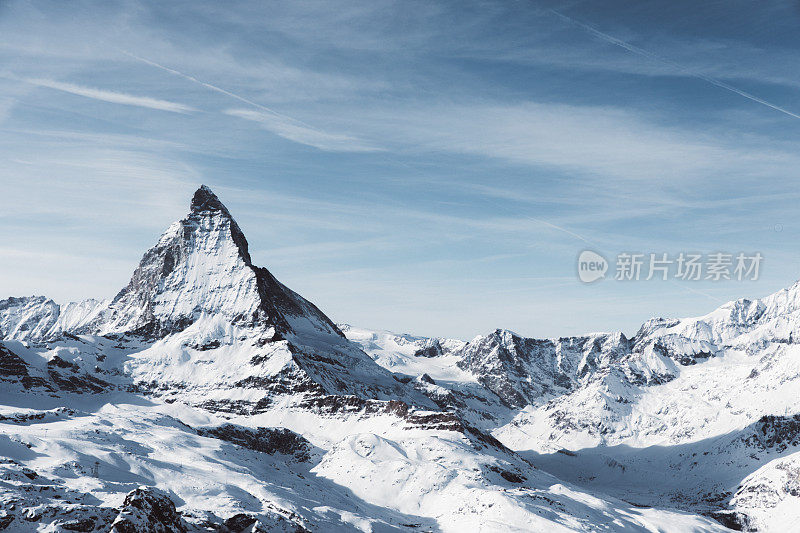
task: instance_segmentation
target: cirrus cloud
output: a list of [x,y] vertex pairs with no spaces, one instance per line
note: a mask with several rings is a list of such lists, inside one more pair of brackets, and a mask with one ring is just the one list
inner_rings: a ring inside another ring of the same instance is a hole
[[134,106],[179,113],[189,113],[197,110],[187,105],[155,98],[105,90],[46,79],[24,79],[28,83],[40,87],[48,88],[96,100],[125,105]]

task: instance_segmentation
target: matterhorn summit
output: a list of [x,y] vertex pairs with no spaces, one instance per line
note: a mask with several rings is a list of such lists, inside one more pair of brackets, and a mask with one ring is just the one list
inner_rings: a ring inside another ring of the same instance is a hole
[[100,333],[123,332],[137,332],[158,337],[181,330],[205,317],[223,317],[232,325],[262,328],[276,338],[282,338],[298,331],[323,335],[342,336],[334,324],[312,304],[277,281],[268,270],[252,265],[246,238],[226,207],[208,187],[202,186],[193,194],[188,215],[168,228],[155,246],[146,252],[128,285],[109,304],[108,321],[100,327]]
[[172,224],[162,235],[156,245],[146,252],[128,284],[110,303],[107,322],[98,328],[100,333],[124,332],[139,333],[159,337],[182,330],[206,316],[224,316],[231,324],[252,325],[257,323],[273,327],[282,320],[274,311],[270,316],[265,309],[268,303],[259,292],[259,271],[252,265],[246,240],[241,230],[226,208],[208,187],[203,186],[195,192],[190,205],[190,212],[185,218]]
[[[281,338],[299,331],[321,335],[342,336],[335,325],[312,304],[277,281],[268,270],[252,265],[246,238],[228,210],[210,188],[202,185],[192,196],[189,215],[169,227],[154,246],[146,252],[128,284],[109,302],[93,303],[84,314],[70,320],[60,320],[60,308],[54,302],[40,298],[29,303],[40,308],[41,323],[30,325],[23,332],[34,331],[33,337],[44,337],[66,330],[102,335],[130,333],[155,338],[181,331],[205,317],[223,318],[231,324],[246,327],[259,327],[274,338]],[[19,336],[27,338],[33,335],[27,333]]]
[[[253,265],[244,233],[219,198],[205,185],[194,193],[187,216],[169,226],[155,245],[144,254],[129,283],[113,299],[99,302],[92,300],[61,306],[44,297],[12,298],[0,302],[0,329],[7,340],[48,343],[70,335],[89,335],[100,339],[114,338],[121,349],[137,349],[137,355],[124,363],[125,375],[135,387],[171,396],[176,390],[196,392],[198,402],[221,409],[246,410],[265,405],[264,391],[305,397],[313,393],[351,394],[365,398],[399,399],[430,406],[431,402],[391,377],[390,373],[377,365],[355,345],[348,342],[331,320],[310,302],[279,282],[267,269]],[[79,357],[74,365],[86,364],[86,357]]]

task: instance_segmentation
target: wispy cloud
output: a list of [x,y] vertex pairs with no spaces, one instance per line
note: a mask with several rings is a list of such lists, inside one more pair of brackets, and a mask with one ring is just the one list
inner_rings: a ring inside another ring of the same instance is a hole
[[530,101],[521,103],[497,104],[479,102],[473,105],[444,103],[420,107],[400,107],[390,110],[362,111],[356,131],[370,137],[377,137],[420,153],[438,153],[442,151],[483,156],[555,171],[573,177],[581,177],[608,190],[629,187],[631,182],[649,183],[662,178],[687,183],[701,177],[709,184],[721,176],[734,174],[740,178],[770,175],[787,171],[800,160],[796,155],[764,137],[730,140],[730,135],[718,135],[710,127],[705,131],[679,126],[664,126],[655,116],[651,117],[618,107],[591,105],[569,105]]
[[243,96],[204,81],[180,71],[160,64],[148,59],[126,51],[121,51],[126,55],[141,62],[172,74],[238,101],[257,109],[258,111],[239,109],[234,109],[226,111],[228,115],[251,120],[259,123],[266,129],[284,138],[295,142],[327,151],[360,152],[379,151],[377,147],[371,146],[353,137],[345,135],[325,132],[294,118],[279,112]]
[[586,31],[600,39],[630,52],[648,59],[665,63],[696,78],[770,108],[791,117],[800,119],[799,115],[784,108],[729,84],[706,74],[689,69],[673,61],[603,32],[591,26],[559,12],[551,9],[551,12],[566,21]]
[[97,100],[113,103],[147,108],[178,113],[189,113],[197,110],[189,106],[175,102],[143,96],[134,95],[61,82],[45,79],[24,79],[27,83]]
[[382,151],[381,148],[371,145],[355,137],[318,130],[293,119],[271,113],[244,109],[229,109],[224,112],[229,115],[256,122],[263,128],[291,141],[310,146],[327,151],[350,152],[369,152]]

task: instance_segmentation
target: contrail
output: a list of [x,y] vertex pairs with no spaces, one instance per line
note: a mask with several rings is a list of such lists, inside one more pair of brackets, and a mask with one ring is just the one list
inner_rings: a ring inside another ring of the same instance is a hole
[[522,216],[536,222],[538,222],[547,226],[565,233],[582,241],[590,245],[594,245],[596,244],[584,237],[579,234],[565,228],[552,223],[545,220],[529,216],[523,213]]
[[667,64],[677,69],[688,73],[695,78],[702,80],[715,86],[737,94],[754,102],[761,104],[792,117],[800,119],[799,115],[747,92],[712,77],[690,69],[670,60],[600,31],[593,27],[563,14],[556,10],[550,9],[549,11],[567,22],[583,29],[600,39],[620,47],[632,53]]
[[[530,216],[523,212],[518,211],[519,215],[527,219],[542,224],[558,231],[562,232],[582,241],[591,246],[598,246],[597,244],[577,233],[543,219]],[[501,209],[506,209],[508,208],[482,195],[481,198],[487,203],[493,204]]]
[[705,292],[691,287],[687,284],[681,284],[671,279],[670,282],[690,292],[704,296],[714,301],[719,304],[720,303],[726,303],[726,301],[722,299],[716,297],[710,294]]
[[122,53],[130,57],[146,64],[165,71],[207,88],[211,90],[235,99],[282,119],[305,127],[314,131],[320,131],[312,126],[292,117],[283,114],[273,110],[263,105],[231,92],[219,87],[200,80],[192,76],[123,50],[118,50]]

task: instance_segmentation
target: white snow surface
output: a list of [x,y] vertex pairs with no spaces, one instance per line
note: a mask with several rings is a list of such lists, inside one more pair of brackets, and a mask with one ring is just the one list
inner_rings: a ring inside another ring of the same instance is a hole
[[[339,324],[340,328],[348,339],[356,343],[377,363],[388,370],[417,377],[427,373],[432,379],[466,383],[476,382],[475,376],[455,366],[459,358],[453,354],[467,344],[463,341],[452,339],[432,339],[405,334],[399,335],[386,331],[374,331],[356,327],[346,324]],[[439,341],[445,350],[444,354],[438,357],[429,357],[417,355],[419,351],[431,346],[433,340]]]
[[[800,462],[800,388],[800,283],[762,299],[733,301],[704,316],[686,319],[652,319],[631,339],[592,335],[583,338],[528,341],[503,330],[474,339],[439,357],[414,357],[405,346],[409,336],[361,330],[346,334],[386,368],[397,367],[397,357],[408,374],[448,375],[442,365],[454,364],[498,395],[512,398],[538,384],[544,393],[500,415],[496,407],[484,408],[484,417],[465,412],[466,419],[483,422],[483,427],[510,448],[521,453],[536,466],[577,485],[645,506],[665,505],[706,514],[728,515],[744,530],[789,532],[800,519]],[[782,428],[782,442],[764,447],[756,436],[773,416]],[[598,364],[587,368],[586,339],[594,338],[610,344],[599,349]],[[566,346],[584,346],[577,359],[564,359]],[[553,379],[552,365],[563,367],[563,379]],[[434,340],[410,337],[420,347]],[[437,386],[458,390],[443,379]],[[616,343],[626,349],[614,351],[609,346]],[[566,385],[560,390],[550,387],[555,383]],[[521,365],[526,371],[515,374]]]

